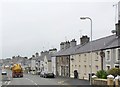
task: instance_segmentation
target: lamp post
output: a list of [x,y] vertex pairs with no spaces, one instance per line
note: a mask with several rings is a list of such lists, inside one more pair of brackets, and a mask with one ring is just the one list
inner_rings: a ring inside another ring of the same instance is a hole
[[90,73],[90,85],[92,85],[92,19],[88,17],[80,17],[81,20],[84,20],[89,19],[91,23],[91,36],[90,34],[91,38],[90,46],[91,52],[91,60]]

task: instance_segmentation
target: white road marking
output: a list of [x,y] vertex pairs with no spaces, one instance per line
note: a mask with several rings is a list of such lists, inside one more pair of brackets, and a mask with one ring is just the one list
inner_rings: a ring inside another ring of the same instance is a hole
[[6,87],[12,82],[10,81],[6,81],[4,85],[6,86],[4,87]]
[[39,85],[32,80],[27,78],[26,78],[24,78],[30,81],[36,85]]
[[8,81],[5,81],[5,85],[7,82]]
[[9,85],[11,82],[12,81],[8,81],[7,85]]
[[70,85],[68,83],[64,83],[69,80],[61,80],[63,81],[59,81],[58,84],[63,85]]

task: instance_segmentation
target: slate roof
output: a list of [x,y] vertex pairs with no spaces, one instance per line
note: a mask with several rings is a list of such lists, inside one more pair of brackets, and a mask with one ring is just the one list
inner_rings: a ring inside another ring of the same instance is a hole
[[79,53],[90,52],[91,50],[91,46],[89,45],[92,45],[92,51],[96,51],[104,49],[106,49],[106,46],[107,48],[110,44],[111,46],[111,42],[112,43],[116,40],[116,36],[114,35],[110,35],[112,36],[109,36],[95,40],[91,42],[89,42],[85,45],[83,46],[74,53]]
[[54,54],[48,54],[46,55],[42,55],[36,58],[37,61],[44,61],[44,57],[46,56],[47,59],[50,60],[52,59],[52,55]]
[[71,48],[61,50],[57,52],[54,56],[58,56],[61,55],[59,56],[67,55],[74,54],[76,50],[80,48],[82,45],[78,44],[80,45],[73,46],[75,47],[69,47]]
[[45,54],[44,56],[40,56],[36,59],[39,61],[41,61],[42,60],[43,62]]
[[120,38],[116,38],[110,45],[105,48],[107,49],[116,47],[120,47]]
[[52,60],[52,54],[47,54],[49,55],[46,55],[47,60]]
[[91,46],[90,46],[92,43],[92,51],[96,51],[104,49],[106,49],[114,47],[120,46],[120,37],[119,39],[115,37],[117,36],[115,35],[111,35],[106,37],[105,37],[95,40],[91,42],[89,42],[83,45],[79,45],[81,44],[74,46],[76,47],[71,47],[67,49],[61,50],[56,53],[55,56],[64,56],[62,55],[66,56],[64,55],[69,55],[81,53],[90,52],[91,50]]

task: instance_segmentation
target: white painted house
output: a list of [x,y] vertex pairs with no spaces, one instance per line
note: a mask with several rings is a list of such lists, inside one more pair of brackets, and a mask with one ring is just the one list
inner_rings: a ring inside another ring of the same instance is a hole
[[55,76],[56,74],[56,57],[52,56],[52,71],[54,74]]

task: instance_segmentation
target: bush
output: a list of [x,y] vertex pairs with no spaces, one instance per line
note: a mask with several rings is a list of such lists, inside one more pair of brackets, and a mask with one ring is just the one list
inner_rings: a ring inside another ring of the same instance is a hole
[[101,71],[97,71],[96,76],[99,78],[103,79],[107,79],[107,75],[108,75],[106,71],[104,70],[99,70]]
[[120,69],[116,68],[113,68],[107,71],[110,76],[110,74],[113,75],[115,77],[118,75],[120,75]]

